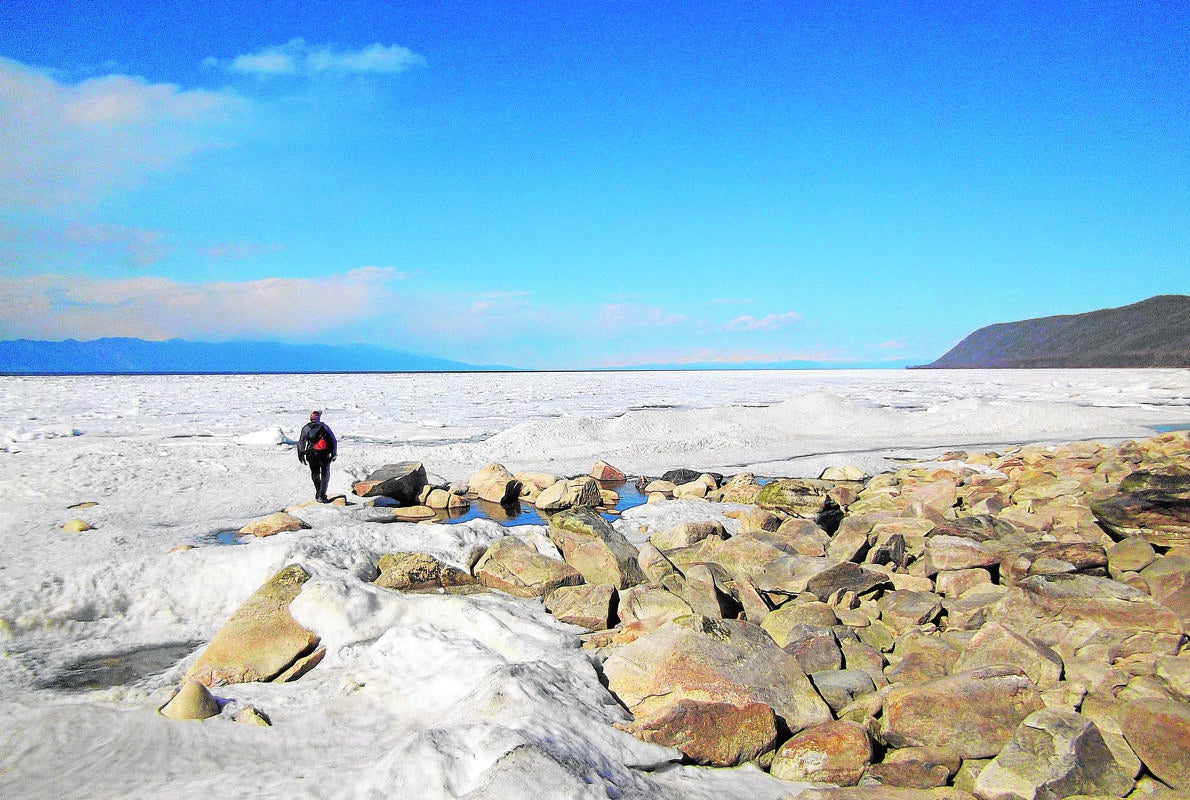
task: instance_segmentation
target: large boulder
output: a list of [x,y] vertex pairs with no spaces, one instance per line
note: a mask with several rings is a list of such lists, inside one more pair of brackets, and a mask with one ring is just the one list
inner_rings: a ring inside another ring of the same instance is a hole
[[1011,738],[1017,727],[1028,715],[1042,708],[1042,698],[1024,672],[1015,667],[997,666],[973,670],[917,684],[901,684],[890,690],[885,705],[881,736],[891,746],[949,746],[964,758],[984,758],[996,755]]
[[403,505],[413,505],[418,503],[419,497],[427,482],[427,473],[422,463],[410,461],[386,465],[373,471],[362,481],[356,484],[353,489],[354,493],[363,497],[389,497]]
[[279,571],[254,592],[229,618],[187,673],[185,680],[195,680],[207,686],[246,682],[284,680],[298,678],[303,670],[294,670],[300,663],[311,667],[321,659],[320,639],[316,634],[300,625],[289,613],[289,607],[311,575],[300,565],[290,565]]
[[386,553],[380,557],[378,564],[379,575],[374,582],[379,587],[405,592],[448,591],[469,590],[477,585],[478,581],[464,570],[441,562],[428,553],[415,552]]
[[830,497],[830,492],[834,487],[833,482],[813,479],[782,479],[772,481],[765,485],[758,494],[755,503],[763,508],[779,510],[792,515],[815,520],[829,531],[833,531],[843,515],[834,499]]
[[995,621],[991,621],[984,625],[970,640],[957,661],[955,668],[959,672],[1000,664],[1011,664],[1021,668],[1040,691],[1055,687],[1064,672],[1062,658],[1050,648]]
[[570,565],[560,560],[543,555],[530,545],[514,536],[505,536],[492,543],[482,558],[476,563],[473,573],[483,585],[522,597],[541,597],[561,586],[571,586],[583,583],[582,575]]
[[991,618],[1018,632],[1038,639],[1050,647],[1068,646],[1072,649],[1095,647],[1111,660],[1141,653],[1176,654],[1181,644],[1183,629],[1179,616],[1139,589],[1109,579],[1077,574],[1067,575],[1037,575],[1022,580],[991,609]]
[[499,504],[506,504],[513,503],[519,500],[523,484],[510,472],[500,464],[493,463],[486,466],[471,477],[468,483],[470,491],[476,495],[479,499]]
[[560,480],[542,490],[534,501],[535,508],[546,514],[553,514],[570,508],[599,506],[602,501],[599,484],[596,480],[588,476],[575,479]]
[[1122,773],[1098,729],[1089,719],[1071,711],[1045,709],[1032,714],[1023,721],[1005,747],[979,774],[974,785],[974,793],[985,800],[1036,800],[1040,798],[1064,798],[1076,795],[1122,797],[1133,789],[1133,780]]
[[603,630],[609,628],[614,618],[615,589],[609,585],[582,584],[575,586],[560,586],[544,597],[544,604],[547,610],[560,621],[579,626],[591,631]]
[[621,589],[641,583],[644,579],[637,560],[637,550],[623,535],[609,524],[601,515],[589,508],[577,508],[560,512],[550,517],[549,538],[561,551],[566,561],[581,573],[586,582],[596,584],[608,584]]
[[1124,491],[1108,499],[1091,504],[1091,509],[1100,524],[1119,537],[1140,536],[1156,546],[1171,547],[1190,543],[1190,476],[1159,476],[1147,474],[1141,478],[1128,477],[1121,486],[1154,486],[1160,488],[1141,488],[1136,491]]
[[[615,651],[602,666],[609,690],[638,718],[666,719],[681,700],[702,704],[724,704],[741,708],[757,702],[771,707],[781,724],[793,733],[831,719],[831,713],[793,657],[778,647],[762,629],[741,620],[715,620],[693,615],[668,624]],[[728,738],[734,733],[725,725],[721,733]]]
[[786,780],[830,783],[842,786],[853,786],[859,781],[873,757],[872,744],[867,732],[862,726],[849,721],[830,721],[802,731],[783,744],[776,753],[770,771],[773,776]]
[[778,736],[775,714],[768,704],[753,702],[740,705],[683,698],[654,709],[651,715],[640,713],[633,722],[621,727],[642,740],[679,749],[693,762],[706,766],[729,767],[755,760],[775,747]]
[[1128,744],[1152,774],[1172,788],[1190,793],[1190,705],[1172,700],[1156,699],[1144,699],[1126,703],[1118,715],[1121,730]]

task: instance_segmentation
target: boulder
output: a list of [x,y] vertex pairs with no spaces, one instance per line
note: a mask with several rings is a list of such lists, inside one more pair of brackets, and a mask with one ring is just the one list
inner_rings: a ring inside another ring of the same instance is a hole
[[588,508],[577,508],[560,512],[550,516],[549,537],[562,553],[567,562],[577,569],[587,583],[608,584],[621,589],[640,583],[644,579],[637,560],[637,550],[625,537],[596,512]]
[[982,758],[996,755],[1011,738],[1017,727],[1028,715],[1042,708],[1041,696],[1022,670],[1008,666],[995,666],[960,673],[917,684],[903,684],[894,687],[888,694],[881,731],[881,738],[893,747],[922,746],[948,746],[964,758]]
[[857,783],[872,759],[872,743],[864,727],[848,721],[831,721],[802,730],[779,748],[773,760],[770,771],[773,776],[785,780],[829,783],[851,787]]
[[498,504],[509,504],[519,500],[522,484],[502,465],[493,463],[486,466],[471,477],[468,483],[470,491],[476,495],[479,499]]
[[1061,657],[1050,648],[1031,638],[1018,633],[1000,623],[993,621],[984,625],[970,640],[954,667],[958,671],[966,671],[982,667],[1000,664],[1011,664],[1021,668],[1038,689],[1043,691],[1055,687],[1062,675],[1063,665]]
[[575,586],[560,586],[544,597],[544,606],[558,620],[594,631],[607,629],[613,624],[614,616],[615,589],[609,585],[582,584]]
[[858,466],[850,465],[829,466],[821,472],[819,479],[827,481],[835,481],[858,482],[862,481],[867,477],[864,470]]
[[762,487],[756,480],[752,473],[742,473],[731,478],[718,490],[711,495],[711,499],[726,503],[736,503],[748,505],[755,503],[757,497]]
[[694,615],[665,625],[614,652],[602,665],[608,688],[636,716],[657,717],[657,711],[682,699],[739,706],[755,703],[769,705],[786,729],[796,732],[831,719],[831,713],[793,657],[781,650],[761,629],[742,620],[712,620]]
[[867,672],[861,670],[841,669],[829,669],[811,673],[810,677],[814,687],[836,714],[860,697],[870,694],[876,691],[873,679]]
[[410,461],[387,465],[374,470],[361,482],[357,483],[353,489],[354,493],[363,497],[389,497],[404,505],[416,504],[422,489],[427,485],[427,473],[422,463]]
[[[729,593],[720,588],[719,584],[726,584],[726,578],[720,567],[704,564],[695,564],[686,571],[683,596],[695,613],[714,618],[735,617],[740,608]],[[716,569],[720,573],[718,582],[716,578]]]
[[506,536],[492,543],[482,558],[477,562],[473,571],[474,575],[483,585],[522,597],[542,597],[560,586],[571,586],[583,583],[582,575],[567,563],[541,554],[533,547],[514,536]]
[[78,533],[94,529],[91,524],[81,519],[75,518],[63,523],[61,530],[70,533]]
[[[1102,526],[1118,537],[1140,536],[1155,546],[1168,547],[1190,544],[1190,495],[1185,491],[1172,492],[1160,489],[1143,489],[1135,492],[1122,492],[1108,499],[1091,503],[1091,510]],[[1185,477],[1178,483],[1190,487],[1190,477]]]
[[672,621],[691,615],[693,611],[685,599],[658,583],[639,584],[619,592],[618,614],[622,623],[626,626],[631,626],[644,630],[654,630]]
[[302,520],[285,512],[277,512],[249,523],[239,529],[238,533],[242,535],[250,535],[258,537],[267,537],[283,532],[287,532],[305,529],[311,529],[309,525]]
[[220,707],[218,702],[205,685],[195,680],[188,680],[183,685],[168,702],[158,709],[162,716],[177,720],[199,720],[217,716],[220,712]]
[[804,625],[828,628],[839,623],[838,619],[829,605],[820,601],[794,599],[787,602],[767,614],[761,627],[771,636],[778,645],[784,647],[791,641],[792,633],[797,626]]
[[809,579],[804,589],[817,597],[824,602],[840,591],[861,594],[888,583],[889,579],[882,573],[866,569],[851,562],[843,562],[826,568]]
[[601,460],[594,464],[588,474],[592,478],[598,481],[614,482],[618,482],[626,480],[626,476],[623,472]]
[[815,520],[830,532],[835,528],[842,516],[841,510],[829,494],[834,485],[831,481],[808,479],[783,479],[772,481],[764,486],[757,496],[756,504],[763,508],[779,510],[792,515]]
[[296,663],[319,652],[319,637],[299,624],[289,613],[289,606],[311,575],[300,565],[290,565],[279,571],[254,592],[229,618],[187,673],[185,680],[195,680],[207,686],[257,681],[273,681],[296,677],[290,669]]
[[1101,734],[1092,721],[1074,712],[1046,709],[1031,714],[1023,721],[1006,746],[980,773],[974,784],[974,793],[985,800],[1035,800],[1039,798],[1064,798],[1076,795],[1122,797],[1133,789],[1133,780],[1121,773]]
[[1118,715],[1120,727],[1128,744],[1152,774],[1168,786],[1184,792],[1190,791],[1190,705],[1172,700],[1146,699],[1133,701],[1124,705]]
[[754,760],[775,748],[778,735],[775,714],[770,706],[759,701],[740,705],[683,698],[670,703],[663,703],[648,714],[638,714],[633,722],[620,727],[645,741],[676,748],[695,763],[708,766],[730,767]]
[[706,521],[686,522],[653,534],[650,538],[650,543],[659,550],[663,552],[696,544],[711,536],[721,539],[727,539],[727,534],[721,522],[711,520]]
[[[839,670],[843,664],[843,653],[831,629],[803,624],[798,624],[789,630],[787,639],[783,646],[785,650],[795,657],[802,669],[808,674],[821,671]],[[824,693],[824,699],[831,703]],[[821,695],[823,689],[818,687]]]
[[428,553],[416,552],[387,553],[380,557],[378,564],[379,575],[374,582],[377,586],[397,591],[416,592],[447,590],[456,590],[462,587],[475,587],[479,582],[466,571],[454,566],[442,563]]
[[701,478],[704,474],[708,475],[712,478],[716,485],[722,481],[722,476],[684,468],[667,471],[661,476],[660,480],[668,482],[675,486],[692,482]]
[[541,491],[534,502],[535,508],[546,514],[552,514],[575,507],[595,507],[601,505],[602,498],[599,486],[596,480],[590,477],[585,476],[578,479],[560,480]]
[[[1032,576],[1019,582],[990,611],[992,618],[1025,635],[1033,635],[1049,646],[1057,648],[1069,635],[1072,647],[1098,646],[1111,659],[1131,656],[1140,653],[1175,654],[1180,647],[1183,629],[1178,616],[1136,588],[1105,578],[1075,574]],[[1033,633],[1045,633],[1044,637]]]

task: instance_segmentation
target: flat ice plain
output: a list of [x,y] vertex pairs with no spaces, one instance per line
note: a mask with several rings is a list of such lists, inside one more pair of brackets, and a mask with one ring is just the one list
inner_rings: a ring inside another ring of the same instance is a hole
[[[657,798],[794,797],[800,788],[751,768],[716,770],[678,765],[678,752],[640,742],[612,727],[627,716],[607,693],[572,627],[554,621],[539,604],[494,593],[470,596],[399,595],[370,585],[371,568],[382,552],[421,549],[462,566],[474,550],[509,532],[547,548],[540,525],[504,529],[483,518],[453,525],[374,524],[354,518],[349,508],[311,507],[299,511],[313,529],[229,546],[228,530],[313,496],[307,471],[297,463],[291,442],[314,407],[342,441],[330,491],[348,495],[352,482],[383,463],[418,459],[437,480],[462,482],[490,461],[518,470],[579,474],[600,458],[635,476],[681,467],[772,476],[815,476],[825,465],[855,463],[872,473],[951,449],[986,450],[1022,443],[1143,438],[1160,427],[1190,427],[1190,370],[1049,370],[1045,371],[821,371],[55,377],[0,377],[0,798],[202,797]],[[230,706],[205,722],[175,722],[156,715],[201,647],[240,603],[276,570],[300,562],[313,576],[291,610],[329,646],[323,664],[293,684],[238,684],[215,690]],[[79,691],[51,686],[81,659],[181,643],[179,662],[108,688]],[[642,523],[655,529],[687,519],[725,518],[714,504],[678,501],[629,510],[616,525],[635,541]],[[230,712],[246,703],[266,711],[273,728],[231,723]],[[78,516],[96,528],[67,534],[59,526]]]

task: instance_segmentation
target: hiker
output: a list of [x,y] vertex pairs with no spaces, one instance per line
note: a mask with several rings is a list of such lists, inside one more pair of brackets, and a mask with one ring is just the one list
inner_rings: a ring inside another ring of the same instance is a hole
[[312,479],[316,492],[316,501],[320,503],[329,503],[326,493],[329,480],[330,464],[337,456],[337,441],[332,431],[321,420],[321,410],[311,411],[309,421],[303,428],[298,441],[297,452],[300,463],[309,465]]

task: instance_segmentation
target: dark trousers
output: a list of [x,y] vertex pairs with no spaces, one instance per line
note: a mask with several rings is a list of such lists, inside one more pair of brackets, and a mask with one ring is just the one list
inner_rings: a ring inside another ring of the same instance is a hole
[[331,460],[330,457],[307,455],[307,461],[310,468],[312,481],[314,485],[317,499],[326,499],[326,495],[329,478]]

